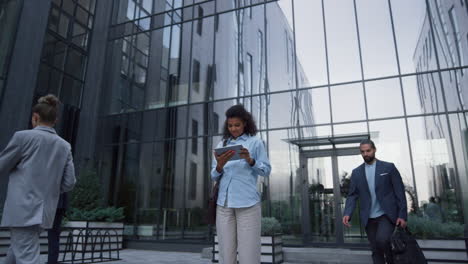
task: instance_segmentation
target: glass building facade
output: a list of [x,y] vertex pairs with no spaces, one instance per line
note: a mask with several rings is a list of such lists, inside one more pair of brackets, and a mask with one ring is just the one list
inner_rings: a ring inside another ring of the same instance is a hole
[[4,1],[0,1],[0,67],[0,101],[2,97],[4,84],[6,79],[8,66],[10,61],[11,53],[11,49],[13,48],[17,24],[19,17],[22,5],[22,0],[6,0]]
[[319,244],[336,245],[356,245],[366,241],[364,230],[360,229],[357,214],[353,219],[353,229],[344,229],[340,223],[351,170],[362,163],[358,148],[359,140],[370,138],[377,142],[377,158],[395,163],[406,187],[409,211],[417,217],[426,217],[429,200],[435,200],[442,210],[442,222],[462,224],[468,222],[468,196],[462,190],[468,186],[467,163],[468,115],[468,1],[464,0],[213,0],[105,0],[97,1],[53,0],[51,6],[34,95],[38,96],[48,92],[58,93],[63,101],[81,110],[75,160],[79,163],[92,160],[102,182],[102,192],[108,205],[125,207],[125,233],[128,240],[169,240],[210,241],[214,228],[203,222],[212,185],[210,175],[213,147],[220,141],[227,108],[241,102],[253,115],[259,129],[258,135],[266,144],[272,166],[271,177],[258,181],[258,189],[262,194],[262,215],[276,217],[282,225],[285,243],[289,245]]

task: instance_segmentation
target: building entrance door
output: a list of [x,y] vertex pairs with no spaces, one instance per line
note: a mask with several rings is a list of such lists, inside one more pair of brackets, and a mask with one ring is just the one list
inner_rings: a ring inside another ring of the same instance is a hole
[[365,245],[366,241],[365,232],[360,226],[359,217],[359,207],[357,207],[352,218],[352,228],[347,228],[342,225],[342,219],[345,202],[349,187],[351,173],[353,169],[363,162],[357,146],[350,148],[336,148],[325,150],[319,150],[301,151],[300,163],[302,171],[302,210],[303,214],[302,225],[304,233],[304,240],[307,244],[332,246],[356,246],[359,244]]

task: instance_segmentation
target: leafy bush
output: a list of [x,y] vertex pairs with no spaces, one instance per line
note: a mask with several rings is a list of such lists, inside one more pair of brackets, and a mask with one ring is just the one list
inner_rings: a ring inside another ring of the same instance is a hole
[[95,170],[88,170],[83,172],[78,179],[74,189],[71,193],[70,204],[70,208],[67,212],[66,220],[70,221],[98,221],[115,222],[124,219],[124,207],[117,208],[115,207],[102,207],[103,199],[100,187],[100,182]]
[[459,238],[463,237],[464,231],[464,225],[454,222],[445,222],[435,221],[431,219],[414,215],[410,215],[408,219],[408,225],[411,232],[418,238],[428,239],[441,238]]
[[279,233],[281,233],[282,229],[282,228],[279,222],[276,218],[272,217],[263,217],[261,220],[261,234],[265,236],[272,235]]
[[89,211],[99,208],[102,204],[102,200],[100,186],[99,178],[94,170],[87,170],[78,177],[77,182],[71,194],[70,203],[70,207],[75,208],[80,210]]
[[112,207],[107,207],[105,208],[98,208],[91,210],[82,210],[75,208],[71,208],[67,213],[67,219],[73,221],[73,220],[78,221],[96,221],[115,222],[121,220],[125,217],[124,212],[122,207],[118,208]]

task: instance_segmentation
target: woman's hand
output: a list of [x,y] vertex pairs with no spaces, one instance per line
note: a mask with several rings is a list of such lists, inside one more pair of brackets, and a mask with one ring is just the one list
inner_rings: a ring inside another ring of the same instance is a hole
[[215,152],[214,153],[217,163],[216,169],[218,173],[221,173],[226,163],[234,156],[235,152],[236,151],[230,150],[229,150],[219,155]]
[[249,165],[252,166],[256,163],[255,162],[254,159],[251,158],[248,149],[244,148],[242,148],[240,152],[240,157],[246,160]]

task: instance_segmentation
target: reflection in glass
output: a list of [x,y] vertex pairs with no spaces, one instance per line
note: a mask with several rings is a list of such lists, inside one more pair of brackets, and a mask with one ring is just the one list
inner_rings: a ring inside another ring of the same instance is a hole
[[399,79],[387,79],[378,81],[366,82],[366,92],[368,112],[369,119],[389,117],[396,116],[401,116],[404,114],[403,107],[403,103]]
[[317,242],[334,242],[336,239],[336,230],[335,199],[333,189],[333,173],[331,157],[319,157],[315,158],[311,158],[307,160],[308,181],[309,185],[308,191],[309,195],[310,217],[311,233],[312,241]]
[[406,131],[406,126],[403,119],[393,119],[395,120],[375,121],[369,123],[371,138],[375,143],[378,150],[376,156],[377,158],[385,161],[394,163],[401,175],[404,183],[406,185],[412,186],[412,172],[410,158],[408,141]]
[[274,94],[270,95],[270,105],[268,113],[268,122],[269,128],[289,127],[296,126],[298,122],[299,114],[299,109],[295,108],[296,92],[285,92],[287,93]]
[[395,30],[395,35],[397,44],[401,73],[412,73],[418,71],[437,69],[436,63],[426,63],[424,68],[422,68],[423,60],[427,60],[428,57],[432,57],[434,53],[434,49],[432,43],[432,39],[430,36],[430,30],[428,22],[428,17],[426,13],[426,0],[415,0],[411,1],[401,0],[391,0],[391,8]]
[[[454,151],[455,155],[454,156],[458,169],[455,173],[457,177],[453,180],[456,184],[454,191],[459,195],[452,198],[457,198],[456,204],[460,204],[459,208],[463,210],[464,214],[462,219],[461,211],[457,210],[459,219],[458,220],[461,224],[466,217],[467,217],[468,205],[466,197],[466,192],[460,190],[468,186],[468,179],[467,175],[468,163],[467,165],[468,157],[468,117],[466,113],[450,114],[449,118],[452,135]],[[449,206],[449,204],[445,204]]]
[[403,83],[405,98],[405,102],[407,109],[407,114],[435,113],[444,111],[445,108],[439,75],[438,73],[432,73],[428,74],[424,74],[413,76],[403,78]]
[[397,74],[398,70],[397,66],[395,50],[392,32],[390,13],[389,11],[388,0],[363,0],[359,1],[355,1],[357,9],[359,30],[362,55],[362,61],[364,73],[364,77],[365,79],[380,77]]
[[447,105],[447,111],[458,111],[463,110],[468,108],[468,78],[464,77],[461,69],[456,71],[450,71],[442,72],[443,87],[444,89]]
[[349,123],[345,124],[333,125],[333,129],[334,135],[340,136],[338,135],[355,134],[366,134],[368,131],[367,127],[367,123],[363,122],[359,122],[357,123]]
[[361,79],[361,75],[358,44],[355,19],[353,1],[331,0],[327,1],[321,1],[324,3],[325,15],[325,23],[327,38],[330,74],[330,83],[336,83]]
[[[454,168],[454,164],[450,152],[450,140],[448,136],[446,118],[442,115],[437,116],[433,116],[413,118],[409,119],[410,136],[412,143],[415,174],[415,178],[417,189],[418,207],[415,209],[419,215],[430,215],[431,202],[437,204],[441,209],[434,221],[455,222],[462,222],[462,216],[459,206],[461,201],[457,194],[457,183],[458,173]],[[459,130],[455,128],[454,139],[460,143]],[[464,155],[461,149],[462,145],[457,145],[457,155]],[[465,166],[463,161],[460,166]],[[455,122],[451,125],[455,126]]]
[[331,87],[331,92],[332,112],[333,122],[340,122],[358,120],[363,120],[366,118],[365,109],[365,105],[362,84],[357,82],[356,84],[352,84],[336,86]]
[[283,140],[291,138],[290,130],[281,130],[279,131],[273,131],[269,132],[269,158],[271,163],[272,169],[269,179],[269,186],[272,216],[279,220],[283,229],[283,239],[289,244],[301,244],[302,238],[301,215],[301,190],[302,186],[301,175],[298,158],[299,158],[297,146],[288,143]]
[[[308,81],[310,86],[319,85],[323,85],[328,83],[327,76],[327,71],[325,45],[325,38],[323,32],[322,1],[296,0],[294,2],[296,37],[297,61],[301,66]],[[299,85],[299,87],[304,87],[303,85]],[[313,34],[310,32],[316,32]]]

